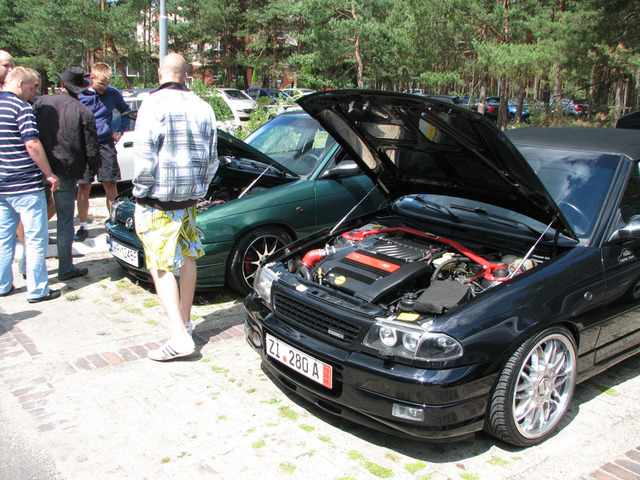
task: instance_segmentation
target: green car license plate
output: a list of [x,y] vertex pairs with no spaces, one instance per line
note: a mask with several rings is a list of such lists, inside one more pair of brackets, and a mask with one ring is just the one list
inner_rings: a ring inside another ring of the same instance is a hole
[[135,250],[127,247],[114,240],[111,240],[111,251],[114,256],[123,261],[139,269],[139,261],[138,252]]

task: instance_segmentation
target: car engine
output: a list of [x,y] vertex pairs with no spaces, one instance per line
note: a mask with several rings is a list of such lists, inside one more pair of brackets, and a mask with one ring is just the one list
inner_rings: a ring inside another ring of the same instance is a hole
[[495,253],[483,257],[454,241],[405,227],[387,227],[371,224],[357,230],[343,233],[323,248],[309,251],[305,254],[296,272],[310,280],[368,302],[380,304],[396,312],[412,312],[437,316],[452,310],[485,291],[508,280],[516,274],[534,267],[537,261],[511,254]]

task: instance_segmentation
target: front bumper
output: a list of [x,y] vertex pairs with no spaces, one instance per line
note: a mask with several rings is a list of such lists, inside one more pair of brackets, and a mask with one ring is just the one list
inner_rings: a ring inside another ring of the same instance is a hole
[[[245,298],[246,320],[245,330],[248,343],[261,355],[265,368],[284,386],[328,412],[374,429],[397,435],[433,440],[447,439],[466,436],[482,429],[491,392],[500,366],[498,362],[451,369],[431,370],[400,364],[363,353],[350,351],[314,337],[281,320],[268,309],[257,296],[251,295]],[[265,337],[267,333],[314,358],[331,366],[333,370],[333,387],[328,389],[298,373],[269,356],[265,350]],[[420,413],[422,420],[401,418],[393,412],[409,410]]]
[[[107,232],[107,242],[110,246],[110,250],[116,261],[129,275],[143,282],[152,283],[152,278],[146,267],[144,250],[142,244],[135,231],[127,228],[119,223],[108,221],[104,224]],[[232,245],[231,243],[218,243],[216,244],[203,244],[205,255],[197,261],[197,277],[196,288],[201,289],[220,287],[225,284],[225,274],[227,258]],[[113,250],[113,241],[118,243],[134,251],[137,258],[136,266],[115,256]],[[180,272],[175,272],[178,277]]]

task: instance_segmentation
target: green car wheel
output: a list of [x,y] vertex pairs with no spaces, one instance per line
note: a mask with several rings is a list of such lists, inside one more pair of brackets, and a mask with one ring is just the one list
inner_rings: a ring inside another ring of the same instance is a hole
[[262,259],[282,247],[292,242],[291,237],[285,231],[280,228],[271,226],[266,227],[260,227],[247,233],[238,239],[231,252],[227,269],[226,279],[229,287],[233,290],[242,295],[247,295],[252,289],[254,275]]

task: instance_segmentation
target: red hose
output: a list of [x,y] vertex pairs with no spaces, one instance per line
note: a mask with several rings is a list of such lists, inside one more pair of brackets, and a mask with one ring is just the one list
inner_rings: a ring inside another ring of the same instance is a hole
[[458,242],[444,238],[430,235],[421,231],[406,227],[395,227],[383,229],[349,232],[342,233],[344,239],[356,241],[361,241],[368,236],[374,234],[394,232],[403,232],[407,233],[451,246],[460,253],[482,266],[484,270],[484,279],[491,281],[503,281],[507,279],[508,275],[495,277],[493,274],[499,270],[507,270],[504,265],[491,262],[476,254]]

